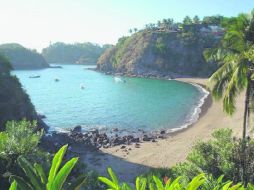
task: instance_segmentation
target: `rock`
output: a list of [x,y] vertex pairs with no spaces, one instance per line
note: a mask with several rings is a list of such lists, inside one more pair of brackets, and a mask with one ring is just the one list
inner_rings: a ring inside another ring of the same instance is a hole
[[146,135],[145,134],[142,138],[143,141],[151,141],[151,138]]
[[164,139],[164,136],[162,135],[158,135],[157,138]]
[[166,131],[165,130],[161,130],[160,133],[161,134],[166,134]]
[[156,140],[154,139],[152,139],[152,142],[156,142]]
[[122,148],[120,149],[125,149],[127,147],[124,145],[120,147]]
[[45,119],[46,117],[46,116],[42,114],[39,114],[37,115],[39,119]]
[[135,148],[140,148],[140,144],[138,143],[136,143],[135,146]]
[[77,133],[81,133],[82,132],[82,128],[81,125],[78,125],[74,127],[72,131],[73,132]]
[[120,130],[117,128],[113,128],[112,131],[114,132],[118,132]]
[[98,129],[91,129],[89,132],[93,134],[99,134],[99,133]]

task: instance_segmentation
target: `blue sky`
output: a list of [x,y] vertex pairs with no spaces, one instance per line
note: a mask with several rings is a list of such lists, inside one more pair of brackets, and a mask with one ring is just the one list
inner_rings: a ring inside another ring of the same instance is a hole
[[44,47],[48,46],[50,41],[53,42],[61,41],[69,43],[78,42],[83,42],[88,41],[101,44],[108,43],[116,43],[118,38],[124,35],[128,35],[128,29],[133,27],[142,28],[145,24],[155,22],[164,18],[172,18],[176,21],[181,21],[187,15],[192,16],[197,15],[201,18],[207,15],[214,15],[218,14],[226,16],[234,16],[242,12],[250,12],[254,7],[254,0],[0,0],[0,22],[1,26],[0,35],[0,43],[16,42],[30,48],[35,48],[40,51]]

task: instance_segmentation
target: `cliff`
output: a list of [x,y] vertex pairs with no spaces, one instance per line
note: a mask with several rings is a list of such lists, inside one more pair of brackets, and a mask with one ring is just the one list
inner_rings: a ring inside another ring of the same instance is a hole
[[49,66],[41,54],[37,53],[35,50],[31,50],[24,47],[18,44],[10,43],[12,44],[4,44],[0,45],[0,53],[2,54],[9,59],[11,65],[13,69],[40,69],[49,67]]
[[213,35],[202,35],[198,33],[188,32],[157,32],[141,31],[129,37],[120,38],[116,45],[106,50],[104,53],[99,59],[97,63],[97,69],[100,71],[110,73],[120,73],[129,75],[150,76],[170,76],[174,77],[181,76],[210,76],[217,67],[216,63],[207,63],[202,55],[205,48],[211,47],[218,41]]
[[38,122],[38,127],[42,128],[47,129],[47,127],[44,123],[38,116],[33,105],[30,100],[29,96],[24,92],[20,83],[18,79],[10,74],[11,67],[8,60],[4,57],[5,56],[0,55],[0,108],[0,132],[4,128],[6,121],[13,120],[20,120],[24,118],[28,119],[29,120],[37,120]]
[[88,64],[96,64],[97,61],[99,57],[109,45],[100,46],[96,44],[90,43],[89,42],[85,43],[66,44],[61,42],[57,42],[42,50],[42,54],[46,60],[50,63],[67,63]]

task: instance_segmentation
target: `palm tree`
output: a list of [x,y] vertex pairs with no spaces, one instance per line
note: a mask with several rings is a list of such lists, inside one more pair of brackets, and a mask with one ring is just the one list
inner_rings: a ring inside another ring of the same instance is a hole
[[186,16],[183,20],[183,24],[189,25],[192,24],[192,19],[188,16]]
[[196,24],[200,24],[200,20],[198,16],[196,14],[193,18],[193,23]]
[[246,131],[249,119],[250,113],[251,103],[254,102],[254,57],[253,55],[254,51],[254,10],[250,15],[242,14],[237,17],[231,18],[226,20],[225,23],[227,30],[222,39],[220,43],[218,48],[212,49],[205,51],[205,57],[209,60],[214,60],[219,62],[222,66],[211,76],[209,80],[212,85],[212,94],[215,99],[223,99],[223,108],[226,113],[230,115],[234,114],[235,108],[235,99],[241,91],[245,91],[245,97],[243,121],[243,138],[246,138]]

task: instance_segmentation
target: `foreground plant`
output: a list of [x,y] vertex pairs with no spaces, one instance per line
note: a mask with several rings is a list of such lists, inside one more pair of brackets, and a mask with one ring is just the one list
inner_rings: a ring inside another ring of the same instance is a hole
[[165,190],[253,190],[254,186],[250,184],[245,189],[241,183],[239,183],[235,185],[234,186],[232,181],[222,182],[223,176],[222,176],[217,180],[215,184],[211,184],[204,174],[200,174],[192,179],[189,183],[185,183],[181,176],[172,181],[169,179],[164,182],[162,180],[155,176],[153,176],[153,181],[148,184],[146,178],[138,177],[136,179],[135,188],[133,188],[128,184],[126,182],[120,183],[117,177],[111,168],[108,168],[108,173],[111,179],[109,179],[105,177],[99,177],[99,180],[107,185],[110,190]]
[[[68,147],[69,146],[65,145],[56,153],[53,159],[51,167],[49,173],[47,177],[41,165],[36,163],[32,167],[32,165],[25,157],[21,156],[18,159],[18,163],[23,170],[27,178],[20,177],[15,175],[11,176],[10,180],[13,181],[9,190],[62,190],[65,182],[68,176],[77,162],[79,158],[73,158],[67,162],[60,168],[61,163],[64,156]],[[66,190],[78,190],[85,181],[85,176],[81,175],[73,184],[67,186]]]

